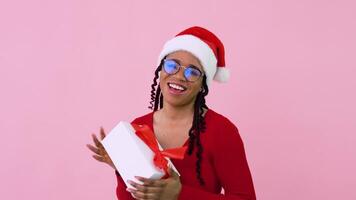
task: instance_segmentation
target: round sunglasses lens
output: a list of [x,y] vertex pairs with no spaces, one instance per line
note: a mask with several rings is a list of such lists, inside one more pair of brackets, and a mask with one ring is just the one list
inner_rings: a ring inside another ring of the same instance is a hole
[[201,75],[201,72],[198,70],[194,68],[190,67],[188,67],[184,72],[184,74],[187,80],[190,81],[194,81],[198,80]]
[[179,68],[178,67],[177,63],[175,61],[171,60],[165,60],[164,62],[164,66],[163,66],[166,73],[171,74],[173,74],[177,72]]

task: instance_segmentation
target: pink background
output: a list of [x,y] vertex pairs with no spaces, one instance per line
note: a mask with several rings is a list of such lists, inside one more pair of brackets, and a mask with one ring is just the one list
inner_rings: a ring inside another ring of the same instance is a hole
[[311,0],[287,1],[283,0],[233,1],[204,0],[200,1],[155,1],[73,0],[51,1],[39,0],[25,1],[0,1],[0,51],[1,133],[0,199],[38,199],[43,200],[84,199],[88,200],[105,199],[115,199],[116,182],[113,170],[94,160],[84,144],[91,142],[90,134],[98,131],[101,124],[108,131],[120,120],[129,120],[148,112],[150,88],[158,54],[164,42],[183,29],[193,25],[199,25],[207,28],[219,35],[226,47],[226,62],[231,71],[231,81],[227,84],[213,83],[207,102],[212,109],[228,117],[238,126],[243,139],[258,198],[263,200],[338,199],[356,199],[356,154],[355,91],[356,14],[354,1],[334,1]]

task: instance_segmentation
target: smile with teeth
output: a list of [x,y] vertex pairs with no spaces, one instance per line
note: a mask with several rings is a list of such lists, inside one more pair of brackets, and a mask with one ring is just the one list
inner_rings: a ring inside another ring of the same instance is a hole
[[171,88],[176,89],[174,90],[184,91],[187,89],[183,86],[172,83],[168,83],[168,86]]

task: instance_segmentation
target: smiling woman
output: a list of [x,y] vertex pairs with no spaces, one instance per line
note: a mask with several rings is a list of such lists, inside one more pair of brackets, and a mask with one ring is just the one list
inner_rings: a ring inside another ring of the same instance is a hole
[[[227,82],[229,74],[225,67],[224,48],[220,40],[211,32],[201,27],[191,27],[180,33],[166,43],[159,57],[158,64],[152,86],[150,107],[153,111],[137,118],[131,122],[138,124],[146,124],[153,130],[158,141],[164,149],[187,146],[188,150],[183,160],[171,160],[179,172],[180,176],[173,170],[169,171],[169,178],[158,180],[149,179],[142,177],[129,181],[134,189],[128,189],[118,172],[115,170],[118,182],[117,191],[117,196],[120,200],[139,199],[154,199],[171,200],[175,199],[186,200],[196,199],[213,200],[217,199],[236,200],[252,200],[256,199],[252,178],[248,165],[243,144],[237,128],[231,121],[222,115],[215,112],[206,105],[205,98],[209,91],[209,86],[213,80],[220,82]],[[87,145],[95,154],[94,158],[109,165],[115,169],[110,159],[94,134],[93,138],[96,146]],[[101,138],[105,138],[105,133],[101,129]],[[223,188],[225,194],[220,194]]]

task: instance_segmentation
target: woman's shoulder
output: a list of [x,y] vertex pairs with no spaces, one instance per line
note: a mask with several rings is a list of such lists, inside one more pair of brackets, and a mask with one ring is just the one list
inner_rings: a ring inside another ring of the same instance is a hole
[[238,145],[243,144],[237,125],[231,121],[228,117],[213,110],[209,110],[209,112],[206,118],[207,129],[209,133],[209,137],[213,142],[214,146],[219,146],[228,144],[233,143],[231,144]]
[[223,127],[228,126],[236,126],[228,117],[216,111],[209,108],[208,113],[206,117],[206,123],[213,124]]
[[151,112],[153,111],[149,112],[140,116],[137,117],[133,119],[131,123],[149,123],[152,119],[153,112]]

